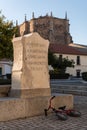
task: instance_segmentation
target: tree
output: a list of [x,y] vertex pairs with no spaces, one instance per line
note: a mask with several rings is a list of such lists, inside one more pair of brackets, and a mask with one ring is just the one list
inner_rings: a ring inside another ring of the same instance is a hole
[[65,73],[67,67],[74,67],[74,61],[72,60],[70,60],[66,58],[61,58],[59,57],[56,62],[57,63],[53,64],[54,69],[58,70],[59,73]]
[[55,70],[59,73],[65,73],[67,67],[74,67],[74,61],[72,60],[67,59],[69,58],[62,58],[62,55],[58,56],[60,57],[55,56],[52,52],[49,51],[48,57],[48,61],[49,65],[51,65],[54,69]]
[[57,58],[52,52],[51,53],[49,49],[48,52],[48,65],[54,66],[52,65],[55,64],[56,64],[57,60]]
[[8,19],[6,22],[6,19],[4,15],[2,15],[1,11],[0,13],[0,59],[6,58],[7,59],[12,60],[13,58],[13,51],[12,40],[13,36],[16,32],[16,26],[15,28],[12,21],[8,21]]

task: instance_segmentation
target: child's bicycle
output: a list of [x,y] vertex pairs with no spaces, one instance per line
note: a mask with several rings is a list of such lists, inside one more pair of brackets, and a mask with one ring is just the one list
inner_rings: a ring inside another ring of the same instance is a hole
[[55,96],[51,97],[51,98],[49,102],[49,106],[48,109],[44,109],[45,113],[45,116],[47,116],[47,112],[51,109],[56,115],[58,118],[58,119],[63,120],[67,120],[68,118],[67,113],[66,115],[65,111],[59,109],[55,109],[54,106],[53,108],[51,102],[53,98],[54,100]]
[[63,111],[64,112],[69,116],[76,117],[80,117],[81,116],[81,112],[78,111],[73,109],[66,109],[66,106],[61,106],[63,107],[59,107],[58,109]]

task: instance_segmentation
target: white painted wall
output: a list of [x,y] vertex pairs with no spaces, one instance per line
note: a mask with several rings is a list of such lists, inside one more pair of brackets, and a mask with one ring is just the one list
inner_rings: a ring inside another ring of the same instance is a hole
[[12,67],[9,65],[5,65],[5,74],[13,72],[12,71]]
[[11,62],[7,61],[0,61],[0,68],[2,68],[2,75],[6,75],[8,72],[10,74],[12,71],[12,67]]
[[[80,65],[77,65],[76,63],[77,59],[77,55],[61,54],[63,57],[64,58],[68,58],[70,60],[74,60],[75,64],[75,67],[74,68],[68,67],[67,66],[66,73],[68,73],[73,76],[76,76],[76,72],[77,70],[81,70],[80,73],[85,72],[87,72],[87,55],[80,55]],[[54,54],[58,57],[59,57],[60,54]]]

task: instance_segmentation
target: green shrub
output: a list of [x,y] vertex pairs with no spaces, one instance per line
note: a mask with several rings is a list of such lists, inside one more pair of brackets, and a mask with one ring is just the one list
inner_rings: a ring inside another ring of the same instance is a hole
[[83,72],[82,75],[82,79],[86,81],[87,81],[87,72]]
[[68,79],[70,75],[67,73],[59,73],[56,71],[50,71],[49,75],[50,73],[50,79]]
[[11,79],[0,79],[0,85],[6,85],[11,84]]
[[7,79],[11,79],[11,74],[8,73],[7,75],[6,73]]

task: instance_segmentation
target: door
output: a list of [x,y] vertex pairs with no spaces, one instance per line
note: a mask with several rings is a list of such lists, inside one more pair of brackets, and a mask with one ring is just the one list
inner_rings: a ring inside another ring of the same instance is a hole
[[76,77],[79,78],[80,78],[81,74],[80,73],[81,70],[76,70]]
[[2,68],[0,68],[0,77],[2,74]]

